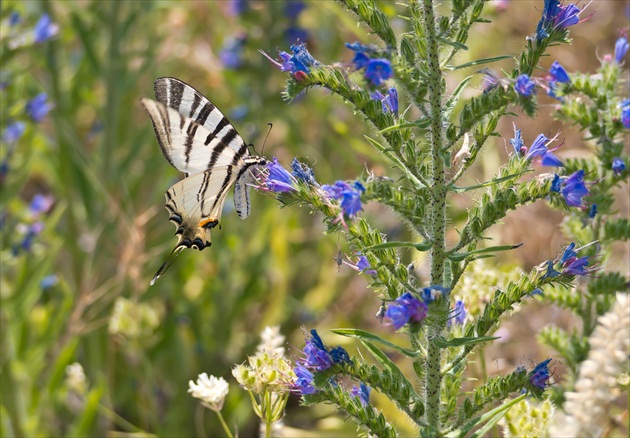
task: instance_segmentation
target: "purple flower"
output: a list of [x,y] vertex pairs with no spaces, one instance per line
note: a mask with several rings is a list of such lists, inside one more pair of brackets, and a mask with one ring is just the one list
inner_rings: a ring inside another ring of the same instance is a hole
[[32,199],[29,208],[30,214],[35,218],[39,216],[40,214],[45,213],[51,208],[54,202],[54,197],[51,195],[36,194]]
[[[43,223],[39,221],[25,227],[25,235],[22,240],[20,244],[21,248],[26,251],[30,251],[32,247],[34,241],[37,236],[43,231],[44,225]],[[16,256],[20,248],[14,248],[13,252]]]
[[510,143],[514,148],[514,149],[517,154],[522,156],[526,151],[527,150],[524,146],[524,142],[522,138],[521,131],[520,129],[517,129],[516,124],[513,123],[514,133],[514,138],[510,139]]
[[349,217],[354,217],[358,212],[362,210],[362,206],[360,196],[366,190],[359,181],[355,181],[352,186],[344,181],[336,181],[333,186],[327,185],[322,186],[322,189],[327,193],[330,198],[340,201],[340,204],[343,214]]
[[388,306],[384,316],[392,321],[391,323],[397,331],[406,324],[412,322],[421,322],[426,317],[428,309],[426,304],[415,297],[411,293],[407,292],[396,299],[395,304]]
[[566,247],[560,260],[560,264],[563,264],[570,259],[574,258],[578,255],[577,254],[575,250],[575,243],[573,242]]
[[315,179],[313,169],[302,163],[297,160],[297,158],[294,158],[291,164],[292,172],[290,174],[298,180],[302,181],[310,185],[319,186],[319,185]]
[[530,79],[528,75],[524,74],[519,76],[516,80],[514,87],[518,94],[525,97],[530,97],[532,93],[535,89],[535,82]]
[[17,121],[12,123],[6,127],[2,135],[2,140],[9,144],[13,144],[18,141],[25,131],[25,123]]
[[52,107],[47,100],[47,93],[40,93],[39,95],[27,102],[25,109],[27,114],[36,122],[41,122],[46,116]]
[[542,155],[541,164],[544,166],[559,167],[563,167],[564,165],[563,163],[556,155],[549,151],[548,151]]
[[568,206],[577,207],[582,206],[582,198],[589,193],[584,182],[584,170],[580,170],[567,177],[558,177],[556,174],[552,183],[551,191],[561,193],[565,200]]
[[9,21],[9,25],[10,27],[14,27],[15,26],[21,22],[21,17],[19,13],[15,11],[13,11],[10,16]]
[[380,101],[382,105],[382,111],[385,113],[389,113],[398,114],[398,94],[397,90],[392,86],[388,91],[387,95],[383,96],[378,90],[372,93],[370,93],[370,97],[374,100]]
[[422,298],[425,304],[429,304],[437,299],[442,298],[446,298],[450,292],[449,288],[439,285],[431,285],[433,286],[422,288]]
[[545,135],[539,134],[530,147],[524,159],[532,159],[536,157],[540,157],[544,155],[548,150],[545,144],[550,141]]
[[597,204],[592,204],[590,208],[589,209],[588,217],[591,219],[592,219],[597,215],[598,211]]
[[369,403],[369,399],[371,388],[363,383],[361,382],[359,386],[353,386],[350,392],[351,396],[358,397],[360,401],[363,406],[367,406]]
[[299,72],[306,74],[310,73],[310,67],[316,66],[320,63],[307,51],[305,43],[296,43],[291,46],[292,54],[282,51],[279,52],[279,56],[282,62],[278,62],[262,51],[261,53],[266,57],[277,67],[282,71],[287,71],[294,75],[298,75]]
[[226,68],[231,69],[235,69],[241,66],[243,62],[242,58],[243,48],[245,43],[246,37],[242,36],[240,37],[232,38],[228,38],[225,43],[223,47],[219,53],[219,57],[222,63]]
[[622,111],[621,120],[623,125],[628,129],[630,129],[630,99],[625,99],[627,100],[622,101],[620,105],[620,107]]
[[543,389],[547,387],[550,376],[550,372],[548,368],[548,365],[551,360],[552,359],[548,359],[536,365],[534,369],[530,372],[528,376],[531,384],[538,388]]
[[297,377],[293,387],[302,395],[307,395],[316,393],[317,389],[313,385],[313,380],[314,376],[305,366],[299,365],[294,368],[294,371]]
[[484,94],[489,92],[498,86],[501,81],[501,79],[497,76],[495,72],[489,69],[484,69],[480,72],[484,74],[481,85]]
[[305,362],[307,366],[321,372],[329,368],[333,365],[333,361],[329,353],[315,329],[311,330],[311,336],[306,338],[306,344],[303,351],[305,355]]
[[263,179],[265,188],[275,193],[289,192],[294,190],[291,174],[279,164],[275,156],[272,161],[267,163],[268,175]]
[[537,26],[536,35],[536,40],[539,42],[548,37],[551,30],[556,28],[560,29],[564,29],[575,24],[579,23],[579,16],[580,10],[573,4],[564,6],[560,4],[560,0],[545,0],[542,17]]
[[560,272],[556,271],[553,266],[553,262],[547,260],[546,264],[547,268],[546,272],[543,276],[543,279],[552,278],[554,278],[560,275]]
[[390,61],[386,59],[382,58],[377,58],[375,59],[370,59],[366,67],[365,72],[365,77],[369,80],[371,84],[375,86],[379,86],[387,80],[393,76],[393,70]]
[[579,23],[579,16],[580,10],[575,4],[570,4],[565,6],[559,5],[559,13],[555,16],[554,21],[554,25],[559,28],[563,29],[574,25]]
[[249,7],[248,0],[230,0],[228,10],[229,15],[236,16],[241,15],[247,11]]
[[467,312],[464,306],[463,300],[457,300],[454,307],[452,314],[454,318],[447,320],[450,326],[452,319],[454,319],[455,324],[463,326],[466,320]]
[[344,363],[350,364],[352,362],[349,355],[345,349],[340,346],[338,346],[331,349],[329,353],[333,363],[339,364]]
[[292,20],[297,20],[302,11],[306,8],[306,4],[302,1],[296,0],[287,0],[284,8],[284,12],[285,16]]
[[371,267],[370,263],[366,256],[359,252],[355,253],[358,257],[356,264],[350,261],[343,260],[343,263],[347,265],[353,269],[359,272],[367,274],[373,276],[377,274],[376,270],[370,269]]
[[614,59],[617,64],[621,64],[624,58],[630,47],[628,40],[623,36],[618,38],[615,45],[614,55]]
[[579,258],[575,257],[569,260],[564,264],[564,268],[563,273],[569,275],[578,275],[583,276],[587,274],[593,270],[585,270],[589,263],[589,256],[585,256]]
[[552,77],[553,81],[563,83],[570,83],[571,80],[568,74],[558,61],[554,61],[549,71],[550,76]]
[[620,176],[624,172],[626,168],[625,163],[621,158],[617,157],[615,157],[612,162],[612,164],[611,168],[615,176]]
[[53,23],[48,14],[43,14],[36,24],[34,30],[34,39],[35,43],[42,43],[47,41],[59,33],[59,26],[55,23]]

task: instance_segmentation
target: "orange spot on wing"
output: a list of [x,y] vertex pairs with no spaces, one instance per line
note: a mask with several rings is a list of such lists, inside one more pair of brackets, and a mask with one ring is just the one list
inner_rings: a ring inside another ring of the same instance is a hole
[[211,223],[218,223],[218,220],[214,218],[209,218],[199,222],[199,227],[203,228],[204,227],[208,224]]

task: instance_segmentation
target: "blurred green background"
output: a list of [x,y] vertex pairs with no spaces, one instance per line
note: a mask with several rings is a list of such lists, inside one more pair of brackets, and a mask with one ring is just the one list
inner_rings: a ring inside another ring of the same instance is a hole
[[[2,436],[122,435],[215,436],[219,423],[187,393],[188,381],[203,372],[227,378],[232,388],[223,413],[230,424],[237,424],[240,436],[255,436],[258,427],[246,392],[239,390],[229,371],[253,352],[265,325],[281,325],[293,357],[303,345],[301,327],[318,328],[329,344],[343,343],[354,355],[356,346],[326,333],[327,328],[352,326],[392,334],[373,317],[381,303],[362,277],[347,267],[338,268],[334,256],[349,249],[342,238],[325,235],[320,217],[297,207],[281,209],[274,198],[253,194],[252,214],[246,221],[239,220],[228,201],[220,230],[213,231],[213,247],[201,253],[184,250],[169,271],[151,288],[148,282],[177,240],[164,207],[164,191],[181,176],[162,157],[148,117],[139,104],[140,97],[153,97],[153,80],[172,75],[194,86],[221,108],[244,138],[260,152],[269,121],[274,124],[263,152],[288,167],[295,155],[313,166],[320,183],[353,178],[368,171],[395,177],[387,162],[364,141],[363,134],[371,132],[339,98],[317,89],[289,104],[281,96],[285,78],[258,51],[262,49],[273,56],[300,38],[320,63],[349,65],[352,55],[343,42],[375,42],[338,3],[330,1],[293,2],[279,1],[3,1],[1,8],[1,131],[16,121],[24,121],[26,130],[17,143],[2,142],[1,218],[2,248],[1,256],[2,402]],[[627,25],[626,2],[596,1],[589,8],[593,18],[571,29],[575,45],[555,48],[545,67],[557,58],[570,71],[592,72],[605,54],[612,53],[619,29]],[[465,61],[519,52],[540,17],[543,1],[514,1],[488,6],[486,16],[495,23],[478,27]],[[558,226],[561,218],[540,202],[510,216],[491,233],[498,243],[527,242],[509,261],[526,269],[554,256],[563,242]],[[494,373],[518,364],[524,354],[536,361],[545,354],[532,344],[531,333],[546,323],[516,315],[523,319],[489,360],[503,360]],[[301,429],[334,430],[352,437],[355,427],[326,407],[300,408],[297,396],[289,402],[286,424]],[[555,103],[543,97],[541,117],[517,119],[527,144],[540,132],[567,136],[565,155],[589,153],[579,134],[546,117]],[[470,180],[487,180],[504,160],[513,120],[505,120],[500,129],[506,134],[483,153]],[[365,214],[392,240],[404,239],[408,232],[387,208],[368,204]],[[36,123],[24,115],[25,103],[43,91],[53,108],[42,122]],[[44,12],[59,26],[49,42],[33,43],[32,30]],[[82,393],[68,383],[65,367],[76,361],[83,366],[88,381]],[[390,1],[380,2],[400,32],[407,30],[402,7]],[[28,208],[37,194],[49,195],[55,202],[40,216]],[[472,201],[465,196],[454,200],[451,212],[456,225]],[[529,217],[548,217],[535,236],[522,234]],[[421,279],[425,273],[424,260],[408,252],[401,257],[416,264]],[[473,69],[447,77],[450,90]],[[378,408],[393,412],[393,408],[374,394]],[[28,234],[39,221],[43,224],[42,233]],[[408,426],[402,417],[392,421],[403,430]],[[497,71],[513,67],[507,62],[492,67]]]

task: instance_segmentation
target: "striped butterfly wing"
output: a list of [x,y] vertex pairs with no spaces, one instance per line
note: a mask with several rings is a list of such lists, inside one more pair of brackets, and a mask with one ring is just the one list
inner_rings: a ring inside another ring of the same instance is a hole
[[186,174],[186,178],[173,185],[166,193],[166,208],[170,214],[170,220],[177,228],[178,243],[152,280],[151,285],[167,270],[175,256],[185,248],[202,250],[211,244],[210,230],[218,224],[228,191],[234,184],[235,188],[235,206],[240,217],[245,218],[249,213],[248,185],[254,181],[252,170],[267,163],[263,157],[252,157],[249,153],[247,146],[231,124],[216,107],[195,89],[174,78],[160,78],[155,82],[156,100],[142,99],[142,104],[150,115],[157,138],[165,158],[176,168]]

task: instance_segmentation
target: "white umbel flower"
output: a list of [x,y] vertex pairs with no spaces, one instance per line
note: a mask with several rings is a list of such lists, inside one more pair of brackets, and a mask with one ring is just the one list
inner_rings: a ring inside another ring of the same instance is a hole
[[226,380],[220,377],[208,376],[207,373],[203,373],[198,376],[197,382],[189,381],[189,388],[188,392],[194,397],[200,399],[205,406],[212,410],[219,411],[222,409],[225,399],[229,391],[229,386]]
[[66,379],[66,384],[68,388],[75,391],[80,394],[84,393],[87,387],[87,380],[83,368],[81,364],[77,362],[69,365],[65,367]]
[[598,325],[589,339],[591,349],[587,359],[581,364],[574,392],[567,392],[564,408],[567,415],[557,417],[549,432],[549,436],[556,437],[567,437],[600,436],[604,428],[610,421],[608,406],[620,393],[618,380],[628,369],[628,360],[630,349],[630,297],[626,294],[618,293],[613,308],[607,313],[599,318]]
[[285,338],[280,332],[280,326],[267,326],[261,333],[261,342],[257,348],[257,352],[265,352],[271,355],[275,355],[280,357],[284,356],[285,352],[284,344],[285,342]]

